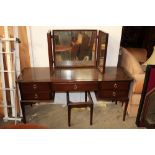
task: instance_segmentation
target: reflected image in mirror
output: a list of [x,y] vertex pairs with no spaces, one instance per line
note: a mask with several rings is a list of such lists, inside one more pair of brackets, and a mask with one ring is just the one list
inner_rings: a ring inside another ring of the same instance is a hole
[[54,48],[56,63],[56,65],[74,65],[93,65],[95,61],[96,57],[96,47],[97,31],[95,30],[55,30],[53,31],[54,41]]

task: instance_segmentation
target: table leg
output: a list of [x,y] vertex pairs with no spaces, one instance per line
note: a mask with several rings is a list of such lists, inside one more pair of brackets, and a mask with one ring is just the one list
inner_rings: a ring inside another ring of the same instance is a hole
[[93,103],[90,108],[90,125],[92,125],[93,119]]
[[66,92],[67,105],[69,104],[69,92]]
[[85,102],[87,102],[87,91],[85,91]]
[[71,108],[72,107],[68,106],[68,126],[70,127],[71,126],[70,122],[71,116]]
[[125,121],[126,113],[128,105],[128,101],[125,101],[125,105],[123,115],[123,121]]
[[122,104],[122,108],[124,104],[124,103],[123,101]]
[[21,102],[21,106],[23,118],[23,123],[27,123],[26,122],[25,109],[25,104]]

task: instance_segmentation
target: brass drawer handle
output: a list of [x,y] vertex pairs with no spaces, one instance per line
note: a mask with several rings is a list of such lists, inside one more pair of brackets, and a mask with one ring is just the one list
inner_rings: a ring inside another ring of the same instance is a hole
[[37,99],[38,98],[38,94],[35,94],[34,98]]
[[116,82],[114,85],[114,88],[118,88],[118,84]]
[[116,96],[116,92],[113,92],[113,96],[115,97]]
[[37,85],[35,84],[33,84],[33,89],[36,89],[37,87]]
[[74,90],[78,89],[77,88],[77,85],[75,83],[74,85]]

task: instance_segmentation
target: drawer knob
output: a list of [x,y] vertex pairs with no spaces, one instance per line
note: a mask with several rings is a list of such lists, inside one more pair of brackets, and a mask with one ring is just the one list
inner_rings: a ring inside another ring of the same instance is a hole
[[118,86],[116,82],[114,85],[114,88],[117,88]]
[[36,100],[38,97],[38,95],[36,93],[34,97]]
[[75,83],[74,85],[74,90],[78,89],[77,88],[77,85]]
[[35,84],[33,84],[33,89],[36,89],[37,87],[37,85]]
[[116,96],[116,92],[113,92],[113,96],[115,97]]

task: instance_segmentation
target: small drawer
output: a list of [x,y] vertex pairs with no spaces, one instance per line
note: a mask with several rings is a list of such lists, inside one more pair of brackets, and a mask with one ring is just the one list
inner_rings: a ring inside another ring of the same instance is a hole
[[116,91],[106,90],[102,90],[104,91],[100,91],[98,95],[99,95],[99,97],[104,99],[105,98],[117,98],[128,97],[128,91]]
[[90,82],[92,83],[88,82],[82,83],[78,82],[74,82],[76,83],[56,83],[52,84],[52,90],[55,91],[88,91],[86,90],[93,91],[98,90],[98,86],[97,82]]
[[99,87],[101,88],[99,89],[106,90],[128,90],[130,85],[130,82],[123,81],[119,82],[115,81],[108,81],[104,82],[101,82]]
[[51,99],[51,94],[46,92],[47,93],[44,92],[42,93],[23,93],[22,96],[22,100],[47,100]]
[[27,92],[40,91],[50,91],[50,84],[48,83],[21,83],[20,86],[23,92]]

